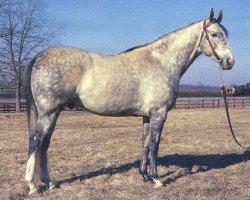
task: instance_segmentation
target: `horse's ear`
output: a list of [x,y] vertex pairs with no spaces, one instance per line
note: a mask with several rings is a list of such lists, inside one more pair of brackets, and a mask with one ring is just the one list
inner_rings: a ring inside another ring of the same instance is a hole
[[216,20],[219,24],[220,23],[222,19],[223,15],[223,12],[224,11],[220,10],[219,14]]
[[213,7],[210,12],[210,14],[209,19],[211,23],[213,21],[214,13]]

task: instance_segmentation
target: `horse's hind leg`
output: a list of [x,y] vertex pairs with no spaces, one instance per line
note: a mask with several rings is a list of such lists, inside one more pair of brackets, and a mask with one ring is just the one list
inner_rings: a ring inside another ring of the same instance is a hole
[[51,127],[49,131],[46,136],[45,136],[40,149],[38,156],[41,158],[38,158],[40,162],[41,169],[41,173],[40,177],[41,181],[45,183],[48,189],[51,189],[55,187],[55,184],[52,182],[51,182],[48,171],[47,163],[48,161],[47,156],[47,152],[50,144],[50,140],[55,127],[56,122],[59,115],[59,111],[58,113],[55,113],[51,122]]
[[[53,131],[55,126],[56,121],[60,112],[56,111],[55,113],[51,114],[43,114],[38,116],[38,118],[35,130],[30,134],[29,143],[29,157],[28,159],[26,173],[25,178],[28,183],[29,188],[30,190],[30,194],[37,191],[37,189],[34,182],[34,175],[36,164],[40,164],[41,164],[42,170],[41,168],[42,172],[41,174],[46,182],[50,182],[50,181],[47,168],[47,154],[48,144]],[[46,158],[43,158],[44,155],[46,155]],[[36,160],[41,162],[37,163]]]
[[149,181],[150,179],[148,175],[147,169],[148,159],[149,150],[150,140],[150,118],[148,117],[143,117],[143,124],[142,141],[142,155],[141,162],[139,170],[139,172],[142,176],[144,181]]

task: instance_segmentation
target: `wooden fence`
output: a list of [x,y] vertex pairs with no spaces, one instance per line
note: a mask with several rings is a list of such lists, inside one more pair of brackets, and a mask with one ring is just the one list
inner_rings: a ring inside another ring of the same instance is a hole
[[[223,97],[219,97],[221,98],[178,98],[175,105],[175,108],[180,109],[191,109],[210,108],[221,108],[225,106]],[[243,108],[250,107],[250,97],[227,97],[227,103],[230,109],[231,108]]]
[[[16,108],[16,106],[15,102],[10,101],[6,101],[4,102],[0,102],[0,112],[15,112]],[[21,102],[21,110],[22,112],[26,111],[26,102]]]
[[[218,98],[177,98],[177,100],[174,108],[177,109],[194,109],[213,108],[220,108],[224,107],[224,101],[222,97]],[[228,97],[228,104],[229,108],[245,108],[250,107],[250,97]],[[4,100],[6,101],[0,101],[0,112],[15,112],[15,103],[12,99],[12,101],[8,101]],[[22,112],[26,111],[26,102],[21,102],[21,110]],[[74,110],[81,110],[83,109],[78,108],[72,109]],[[71,110],[66,108],[65,110]]]

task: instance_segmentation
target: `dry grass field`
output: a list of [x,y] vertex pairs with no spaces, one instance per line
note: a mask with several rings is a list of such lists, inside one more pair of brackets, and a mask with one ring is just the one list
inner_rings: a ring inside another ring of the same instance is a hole
[[[108,199],[122,200],[153,199],[210,199],[226,200],[239,199],[250,199],[250,151],[245,152],[236,145],[230,135],[226,122],[226,117],[223,109],[211,109],[181,110],[177,109],[170,112],[163,131],[159,155],[158,166],[160,179],[165,183],[165,187],[156,189],[149,183],[144,184],[138,172],[141,149],[141,119],[130,117],[122,118],[102,117],[82,112],[63,112],[58,121],[51,143],[49,151],[49,168],[52,179],[58,181],[58,187],[48,192],[42,184],[38,182],[41,193],[28,196],[24,177],[26,165],[28,139],[26,117],[26,113],[16,114],[0,113],[0,199],[81,199],[85,200]],[[231,114],[237,136],[243,144],[250,144],[250,110],[232,109]]]

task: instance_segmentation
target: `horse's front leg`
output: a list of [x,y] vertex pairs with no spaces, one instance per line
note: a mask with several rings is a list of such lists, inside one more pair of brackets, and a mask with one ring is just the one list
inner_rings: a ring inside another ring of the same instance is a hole
[[150,155],[149,153],[150,159],[150,164],[151,170],[150,174],[153,181],[156,185],[154,186],[159,187],[163,186],[163,183],[159,181],[158,177],[157,166],[157,158],[159,147],[161,133],[165,122],[167,117],[167,109],[163,108],[161,109],[160,109],[151,113],[150,120]]

